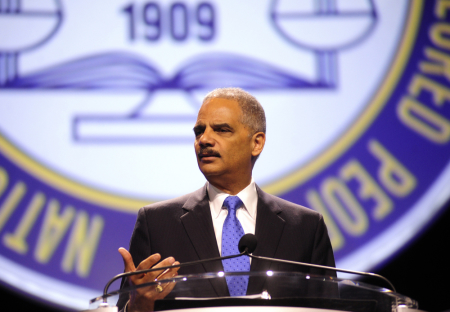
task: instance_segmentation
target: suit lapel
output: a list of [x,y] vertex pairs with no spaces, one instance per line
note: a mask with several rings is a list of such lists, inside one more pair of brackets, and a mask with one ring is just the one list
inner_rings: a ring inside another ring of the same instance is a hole
[[[257,185],[256,187],[258,195],[256,227],[255,228],[255,234],[257,238],[257,246],[253,254],[268,257],[274,257],[282,235],[285,223],[281,216],[282,211],[278,204],[272,200],[270,196],[262,191]],[[263,289],[264,280],[260,279],[250,279],[248,289],[248,294],[260,293]],[[251,271],[266,271],[270,269],[271,262],[256,259],[252,259]]]
[[[203,188],[193,193],[182,208],[187,212],[181,217],[181,221],[189,238],[193,245],[200,259],[206,259],[220,257],[213,226],[209,202],[205,185]],[[225,279],[209,279],[218,296],[228,296],[228,290]],[[202,264],[206,272],[219,272],[224,270],[221,261],[210,261]]]

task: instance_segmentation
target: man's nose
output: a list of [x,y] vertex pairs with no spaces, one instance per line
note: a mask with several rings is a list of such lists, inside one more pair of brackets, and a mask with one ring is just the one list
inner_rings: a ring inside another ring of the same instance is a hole
[[214,131],[211,130],[213,129],[208,129],[207,127],[203,133],[200,138],[199,142],[201,146],[213,146],[215,141],[213,137]]

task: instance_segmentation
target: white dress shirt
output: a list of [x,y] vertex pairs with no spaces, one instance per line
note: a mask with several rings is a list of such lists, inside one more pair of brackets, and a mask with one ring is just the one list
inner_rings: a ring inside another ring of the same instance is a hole
[[[236,210],[236,215],[242,226],[245,234],[250,233],[255,235],[255,230],[258,198],[255,183],[252,177],[251,183],[249,185],[236,195],[240,198],[243,203],[241,207]],[[209,198],[209,202],[216,239],[220,253],[221,255],[222,235],[223,224],[228,214],[228,210],[223,204],[226,198],[230,195],[219,190],[208,182],[207,183],[207,190]]]

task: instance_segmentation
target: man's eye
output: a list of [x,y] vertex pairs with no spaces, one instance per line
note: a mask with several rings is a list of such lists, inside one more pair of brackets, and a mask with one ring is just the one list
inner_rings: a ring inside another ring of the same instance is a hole
[[198,128],[194,128],[193,130],[196,137],[200,135],[204,132],[204,129]]

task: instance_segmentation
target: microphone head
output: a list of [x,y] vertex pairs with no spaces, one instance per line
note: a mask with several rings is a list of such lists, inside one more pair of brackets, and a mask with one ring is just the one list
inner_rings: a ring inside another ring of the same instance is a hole
[[242,253],[247,247],[247,252],[250,253],[254,253],[252,252],[256,249],[257,243],[256,235],[248,233],[250,234],[246,234],[243,236],[241,238],[238,245],[239,252]]

